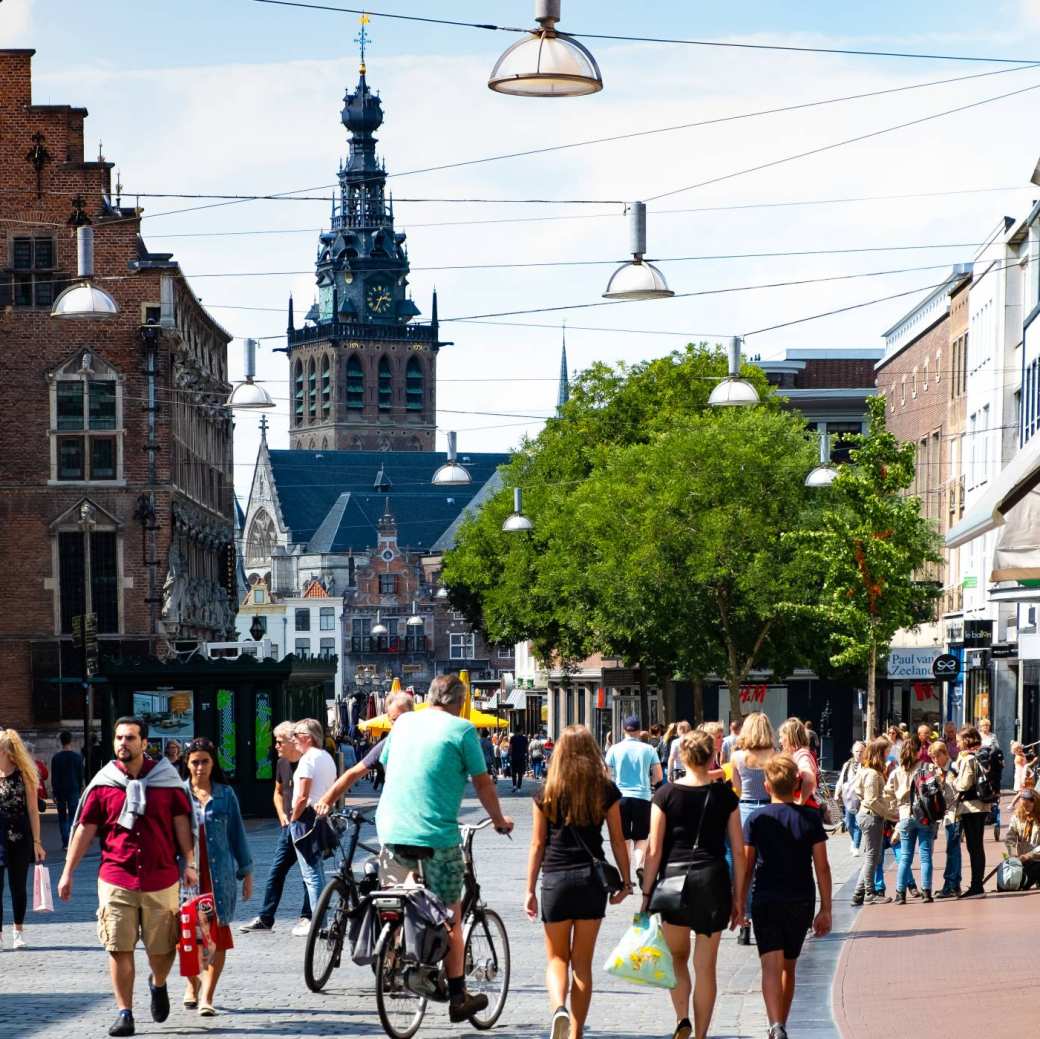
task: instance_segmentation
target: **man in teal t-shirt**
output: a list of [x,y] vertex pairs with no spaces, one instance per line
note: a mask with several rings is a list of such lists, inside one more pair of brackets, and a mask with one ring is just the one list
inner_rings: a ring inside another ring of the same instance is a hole
[[449,992],[449,1017],[453,1023],[463,1022],[489,1005],[485,994],[470,995],[465,991],[463,937],[461,927],[461,897],[465,867],[461,848],[458,817],[467,778],[472,778],[474,790],[499,833],[510,833],[514,822],[502,814],[493,780],[489,776],[475,726],[460,718],[467,690],[457,675],[441,675],[433,680],[427,699],[428,710],[400,716],[387,738],[381,758],[385,771],[385,783],[376,814],[378,837],[393,861],[409,870],[417,869],[417,861],[402,850],[408,846],[432,849],[433,855],[422,860],[425,885],[453,911],[454,918],[446,964]]
[[624,721],[625,738],[612,746],[606,755],[606,763],[622,796],[619,803],[623,834],[628,845],[630,857],[635,867],[638,882],[642,885],[642,863],[645,857],[650,829],[652,786],[661,782],[662,769],[657,753],[653,747],[639,739],[640,721],[636,716],[628,716]]

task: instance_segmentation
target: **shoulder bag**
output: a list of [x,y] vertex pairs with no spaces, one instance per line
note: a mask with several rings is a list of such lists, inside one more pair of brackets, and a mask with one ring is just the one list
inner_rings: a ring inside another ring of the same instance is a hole
[[[684,890],[687,878],[687,871],[677,875],[659,880],[653,890],[649,907],[649,912],[673,915],[680,913],[684,907]],[[695,851],[699,846],[699,842],[713,784],[708,783],[700,820],[693,845]]]
[[582,848],[591,860],[591,876],[593,883],[600,887],[607,895],[613,895],[625,888],[625,884],[618,869],[603,858],[595,856],[583,840],[576,826],[570,826],[571,831]]

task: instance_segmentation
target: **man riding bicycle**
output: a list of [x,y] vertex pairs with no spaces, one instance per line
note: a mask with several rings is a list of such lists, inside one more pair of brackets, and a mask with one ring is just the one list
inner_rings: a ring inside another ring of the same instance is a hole
[[465,868],[457,819],[468,776],[472,781],[476,793],[498,832],[509,834],[514,822],[502,813],[493,780],[489,777],[476,728],[460,717],[467,690],[457,675],[438,675],[430,685],[426,712],[401,715],[387,737],[381,759],[387,777],[376,815],[376,829],[391,864],[409,872],[418,868],[418,849],[433,852],[422,856],[425,884],[454,913],[449,948],[445,961],[449,992],[449,1019],[455,1024],[466,1020],[489,1005],[485,994],[469,995],[465,988],[461,898]]

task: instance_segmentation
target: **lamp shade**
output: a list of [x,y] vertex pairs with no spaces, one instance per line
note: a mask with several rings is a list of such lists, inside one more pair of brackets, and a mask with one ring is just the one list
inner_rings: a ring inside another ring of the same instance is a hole
[[589,50],[574,38],[550,28],[532,29],[530,35],[508,47],[496,61],[487,85],[496,92],[517,96],[534,97],[568,97],[588,95],[603,90],[603,83],[598,64]]
[[51,316],[56,318],[71,319],[108,319],[118,314],[119,309],[115,301],[107,292],[87,281],[81,281],[69,286],[59,294],[52,305]]
[[382,637],[388,635],[388,629],[382,622],[377,620],[377,623],[372,626],[370,630],[370,635],[376,637]]
[[739,378],[727,377],[715,386],[710,395],[708,401],[709,405],[717,407],[732,406],[753,406],[758,404],[760,399],[757,391],[751,383]]
[[811,488],[818,488],[830,486],[838,475],[837,471],[833,466],[821,464],[813,468],[807,476],[805,480],[805,486]]
[[447,450],[446,461],[435,472],[431,481],[433,485],[447,487],[468,485],[473,481],[468,470],[457,461],[457,440],[455,432],[448,432],[447,437]]
[[249,379],[244,382],[236,384],[226,402],[226,406],[236,410],[256,410],[274,408],[275,404],[266,389]]
[[675,293],[669,289],[664,276],[660,270],[652,264],[641,260],[635,260],[626,263],[617,268],[610,279],[603,297],[614,300],[648,300],[672,297]]
[[443,601],[448,599],[449,595],[447,587],[441,586],[438,590],[435,597],[437,599]]
[[522,490],[517,486],[514,490],[514,512],[503,522],[502,531],[510,533],[532,531],[534,525],[530,519],[523,515],[522,506]]

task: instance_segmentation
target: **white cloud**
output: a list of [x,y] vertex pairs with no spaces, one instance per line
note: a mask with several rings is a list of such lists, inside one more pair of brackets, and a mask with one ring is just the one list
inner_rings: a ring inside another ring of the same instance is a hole
[[0,47],[26,46],[31,25],[33,0],[0,0]]

